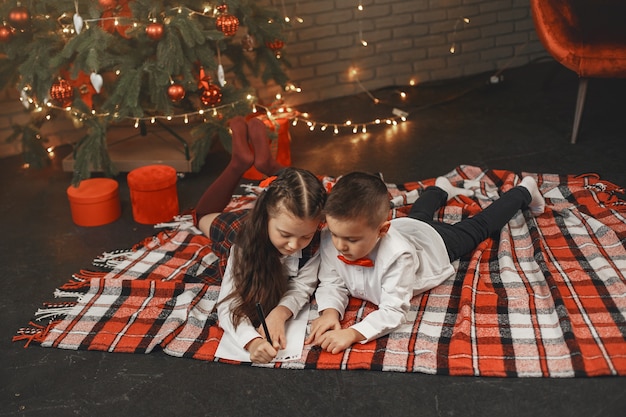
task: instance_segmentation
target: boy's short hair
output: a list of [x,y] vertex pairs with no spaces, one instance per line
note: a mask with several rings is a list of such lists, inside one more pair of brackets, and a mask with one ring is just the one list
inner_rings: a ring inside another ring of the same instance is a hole
[[379,227],[381,223],[388,219],[390,206],[390,200],[388,190],[382,179],[378,176],[362,172],[352,172],[339,178],[329,194],[324,210],[324,214],[341,220],[362,218],[373,228]]

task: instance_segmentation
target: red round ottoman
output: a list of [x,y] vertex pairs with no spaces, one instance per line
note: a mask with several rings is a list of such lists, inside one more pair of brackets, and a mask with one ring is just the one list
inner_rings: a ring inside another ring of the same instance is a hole
[[155,224],[171,220],[175,215],[179,214],[179,206],[176,186],[177,176],[176,170],[172,167],[165,165],[149,165],[132,170],[127,176],[127,180],[130,191],[133,217],[136,222],[143,224]]
[[67,193],[70,204],[72,218],[75,224],[82,226],[98,226],[110,223],[118,219],[121,214],[121,207],[119,197],[119,188],[116,180],[105,178],[95,178],[82,180],[77,187],[71,185],[67,189]]

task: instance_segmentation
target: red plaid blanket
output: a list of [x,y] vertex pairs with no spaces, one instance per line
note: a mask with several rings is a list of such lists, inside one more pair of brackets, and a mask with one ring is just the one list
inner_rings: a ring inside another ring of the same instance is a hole
[[[442,285],[413,299],[408,323],[384,338],[355,346],[336,356],[314,347],[304,346],[301,360],[265,366],[298,369],[360,369],[437,374],[512,377],[570,377],[626,374],[626,203],[615,194],[624,191],[595,175],[565,176],[546,174],[523,174],[535,176],[548,205],[545,213],[537,218],[520,211],[501,232],[500,237],[487,240],[459,264],[458,273]],[[213,310],[220,287],[216,272],[217,258],[209,251],[207,238],[190,227],[164,231],[131,252],[108,255],[116,261],[110,273],[82,271],[56,293],[63,301],[45,304],[36,314],[39,320],[20,330],[13,340],[26,340],[46,347],[144,353],[158,347],[171,356],[219,361],[214,355],[222,335]],[[475,198],[458,197],[439,212],[442,221],[455,222],[480,210],[522,179],[513,172],[461,166],[446,175],[454,183],[478,190]],[[393,216],[404,216],[420,191],[435,181],[434,179],[388,186],[394,202]],[[352,298],[344,320],[345,327],[367,316],[376,306]],[[254,203],[251,197],[232,201],[231,209]],[[314,302],[309,319],[317,315]]]

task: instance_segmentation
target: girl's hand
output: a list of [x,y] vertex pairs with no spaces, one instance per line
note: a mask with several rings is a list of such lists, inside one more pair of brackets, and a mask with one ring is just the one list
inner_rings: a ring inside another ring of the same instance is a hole
[[264,364],[271,362],[277,355],[277,351],[266,339],[260,338],[253,339],[246,347],[250,354],[250,358],[251,362],[255,363]]
[[327,332],[320,336],[320,347],[328,352],[335,354],[340,353],[355,343],[365,339],[363,335],[357,331],[351,328],[346,328],[348,329],[332,330]]
[[[273,343],[273,346],[276,350],[285,349],[287,344],[285,332],[285,322],[292,317],[291,311],[285,307],[279,305],[273,309],[266,317],[266,323],[268,327],[269,335]],[[260,334],[266,336],[263,327],[259,326],[257,330]]]
[[320,316],[312,322],[310,336],[305,340],[305,344],[320,345],[322,340],[321,338],[328,330],[337,330],[341,329],[339,318],[339,312],[334,309],[330,308],[323,311]]

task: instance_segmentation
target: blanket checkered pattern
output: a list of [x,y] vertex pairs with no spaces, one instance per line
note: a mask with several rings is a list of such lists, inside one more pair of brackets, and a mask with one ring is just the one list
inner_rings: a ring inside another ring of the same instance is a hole
[[[341,354],[333,355],[314,347],[304,346],[301,360],[261,366],[297,369],[358,369],[436,374],[508,377],[567,377],[626,375],[626,203],[615,194],[624,191],[595,175],[565,176],[546,174],[523,174],[536,177],[547,204],[546,212],[538,218],[520,210],[502,230],[499,237],[484,241],[472,254],[460,260],[458,273],[442,285],[413,299],[408,322],[391,334],[365,344],[356,344]],[[217,258],[208,247],[208,239],[191,226],[165,230],[132,251],[110,255],[116,262],[109,272],[82,271],[56,292],[61,301],[45,304],[29,327],[22,328],[14,338],[47,347],[140,353],[149,353],[157,346],[169,355],[211,361],[224,361],[214,356],[222,334],[214,310],[220,285],[216,275]],[[488,170],[462,165],[446,175],[452,183],[477,190],[475,198],[457,197],[437,213],[441,220],[452,223],[476,213],[522,179],[510,171]],[[387,184],[394,203],[391,216],[404,216],[421,190],[434,183],[434,179],[401,184]],[[377,307],[359,299],[351,299],[343,324],[348,326],[373,311]],[[253,205],[254,196],[233,199],[230,210]],[[314,302],[310,314],[311,321],[317,314]],[[330,187],[334,179],[324,178]]]

